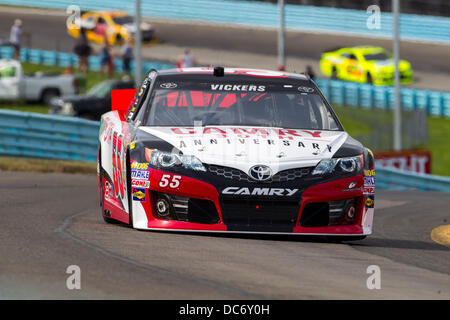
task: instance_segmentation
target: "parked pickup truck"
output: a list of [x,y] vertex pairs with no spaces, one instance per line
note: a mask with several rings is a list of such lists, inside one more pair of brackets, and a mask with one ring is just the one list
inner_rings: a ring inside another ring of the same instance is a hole
[[21,64],[18,60],[0,59],[0,101],[25,100],[29,102],[41,102],[48,105],[52,98],[60,96],[78,94],[79,90],[78,85],[78,80],[77,76],[71,75],[47,74],[41,72],[37,72],[33,75],[27,75],[23,73],[23,69]]

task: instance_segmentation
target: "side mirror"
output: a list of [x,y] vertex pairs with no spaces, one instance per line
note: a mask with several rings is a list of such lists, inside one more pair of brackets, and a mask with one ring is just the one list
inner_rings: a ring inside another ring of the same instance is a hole
[[130,107],[132,101],[136,93],[137,89],[115,89],[117,90],[112,90],[111,97],[111,107],[112,111],[118,111],[121,117],[123,120]]

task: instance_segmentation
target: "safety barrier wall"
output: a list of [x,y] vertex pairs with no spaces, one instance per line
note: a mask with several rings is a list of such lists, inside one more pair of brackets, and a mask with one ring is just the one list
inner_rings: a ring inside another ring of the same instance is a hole
[[[378,109],[391,110],[394,108],[394,88],[386,86],[374,86],[374,85],[326,79],[316,79],[315,81],[323,93],[332,104],[360,107],[369,109],[374,108]],[[443,92],[428,90],[405,88],[401,88],[401,102],[403,110],[408,111],[417,109],[424,110],[430,115],[444,117],[450,117],[450,92]]]
[[39,114],[6,110],[0,110],[0,155],[5,156],[29,157],[82,161],[95,161],[97,155],[99,122],[60,116],[41,115]]
[[[26,157],[69,160],[95,162],[97,157],[99,122],[69,117],[44,115],[6,110],[0,110],[0,156]],[[430,191],[450,192],[450,178],[428,175],[422,175],[385,168],[376,168],[377,188],[395,190],[414,189]]]
[[[274,27],[278,26],[278,12],[276,4],[263,2],[239,0],[143,0],[141,6],[143,15],[149,17],[206,21],[224,23],[230,23],[253,26]],[[368,29],[367,22],[370,15],[364,10],[356,10],[287,4],[286,9],[286,27],[299,30],[314,31],[327,31],[381,37],[392,37],[392,14],[388,12],[381,12],[381,29]],[[450,19],[445,17],[428,16],[409,14],[400,14],[401,38],[421,41],[450,42]],[[135,2],[119,0],[99,0],[95,1],[87,0],[0,0],[0,4],[60,9],[66,9],[68,5],[78,5],[83,10],[95,10],[116,9],[126,11],[133,15]]]
[[[61,52],[35,49],[21,48],[20,60],[26,62],[51,66],[70,67],[68,66],[78,67],[78,59],[75,54],[68,52]],[[158,69],[156,70],[174,68],[174,64],[158,62],[144,62],[142,66],[143,72],[145,73],[152,69]],[[89,56],[88,62],[90,70],[99,71],[101,67],[101,56]],[[0,58],[5,59],[12,59],[14,48],[10,46],[0,47]],[[122,72],[122,60],[117,58],[114,61],[114,67],[116,72]],[[131,71],[134,72],[135,65],[133,60],[131,63]]]
[[[316,79],[316,82],[324,94],[331,103],[342,105],[390,110],[394,108],[394,91],[393,87],[381,86],[376,86],[343,81],[324,79]],[[450,92],[444,92],[406,88],[401,89],[401,101],[404,110],[425,109],[429,115],[446,117],[450,117]],[[52,66],[59,66],[66,67],[71,66],[78,67],[78,60],[76,55],[72,53],[41,50],[37,49],[27,49],[25,48],[21,50],[21,61]],[[163,70],[161,69],[175,68],[175,64],[156,62],[143,62],[143,72],[145,73],[152,69]],[[89,59],[89,66],[91,70],[100,70],[100,56],[91,56]],[[12,58],[13,54],[13,47],[0,47],[0,58]],[[122,61],[119,59],[115,59],[115,70],[122,73]],[[134,71],[134,62],[131,63],[132,68]]]

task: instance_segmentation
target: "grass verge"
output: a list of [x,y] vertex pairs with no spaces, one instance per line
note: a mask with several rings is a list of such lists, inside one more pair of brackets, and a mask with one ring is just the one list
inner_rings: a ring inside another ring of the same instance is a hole
[[[448,138],[450,135],[450,119],[427,116],[428,136],[428,143],[415,146],[418,149],[426,149],[431,151],[432,157],[432,174],[444,176],[450,176],[450,148],[448,142]],[[370,110],[345,106],[335,106],[333,107],[337,114],[345,129],[351,136],[356,137],[367,134],[374,131],[380,130],[381,125],[391,126],[393,122],[392,115],[392,111],[375,110],[371,109]],[[371,148],[370,144],[365,146]],[[392,139],[392,137],[387,138]]]
[[96,164],[87,162],[76,162],[59,160],[37,159],[26,158],[8,157],[0,157],[0,171],[10,171],[33,172],[56,173],[67,173],[96,174]]

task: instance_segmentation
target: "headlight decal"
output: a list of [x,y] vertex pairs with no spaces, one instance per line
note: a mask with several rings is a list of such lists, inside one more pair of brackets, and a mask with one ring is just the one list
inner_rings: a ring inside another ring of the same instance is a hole
[[364,163],[363,156],[359,155],[360,156],[340,158],[325,159],[321,160],[314,170],[313,169],[312,175],[323,175],[332,173],[337,170],[338,170],[344,173],[355,173],[361,171],[363,167]]
[[183,167],[187,169],[191,169],[197,171],[206,171],[206,169],[201,161],[196,157],[192,155],[181,155],[174,153],[164,152],[159,150],[153,149],[146,149],[146,158],[149,163],[153,166],[160,168],[166,168]]

